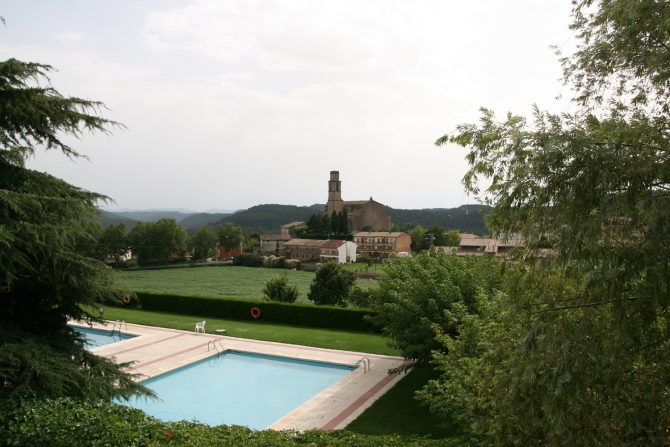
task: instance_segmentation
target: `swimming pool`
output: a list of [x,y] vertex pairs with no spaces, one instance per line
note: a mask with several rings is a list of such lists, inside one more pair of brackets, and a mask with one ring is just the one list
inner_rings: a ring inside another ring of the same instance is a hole
[[86,345],[86,349],[92,349],[136,337],[134,335],[122,334],[118,332],[113,333],[108,331],[89,329],[78,327],[73,327],[74,331],[84,334],[87,340]]
[[261,430],[266,428],[344,377],[352,371],[352,367],[232,351],[227,351],[225,355],[209,358],[142,382],[146,386],[157,393],[162,402],[135,399],[127,404],[165,421],[194,420],[211,425],[242,425]]

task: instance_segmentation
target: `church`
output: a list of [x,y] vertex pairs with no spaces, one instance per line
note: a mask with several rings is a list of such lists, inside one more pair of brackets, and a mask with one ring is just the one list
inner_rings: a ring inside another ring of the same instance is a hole
[[391,220],[391,216],[389,213],[382,211],[382,204],[375,201],[371,198],[368,200],[352,201],[343,201],[341,195],[341,182],[339,178],[339,171],[331,171],[328,186],[328,200],[326,209],[322,213],[331,216],[334,211],[339,213],[346,209],[348,220],[348,228],[350,233],[354,233],[369,229],[372,231],[390,231],[392,225]]

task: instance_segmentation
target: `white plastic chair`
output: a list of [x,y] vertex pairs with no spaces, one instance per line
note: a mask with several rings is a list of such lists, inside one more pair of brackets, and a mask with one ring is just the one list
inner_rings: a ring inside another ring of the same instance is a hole
[[205,327],[206,321],[204,321],[196,323],[195,327],[195,331],[196,333],[200,332],[205,333]]

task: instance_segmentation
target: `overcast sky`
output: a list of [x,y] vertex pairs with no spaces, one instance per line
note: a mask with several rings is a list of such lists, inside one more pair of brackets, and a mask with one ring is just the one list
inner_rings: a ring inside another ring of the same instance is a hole
[[569,111],[568,91],[562,89],[560,64],[550,45],[562,45],[568,54],[576,43],[570,33],[570,0],[376,1],[129,0],[99,1],[84,0],[4,1],[0,11],[7,25],[0,28],[0,57],[50,64],[58,69],[51,82],[62,94],[103,101],[108,107],[104,117],[123,123],[128,129],[114,131],[113,136],[89,135],[71,145],[91,158],[72,162],[58,152],[39,152],[29,165],[84,188],[110,196],[117,202],[108,208],[240,209],[267,203],[306,205],[326,202],[329,171],[339,169],[344,200],[374,199],[395,208],[455,207],[468,202],[460,181],[467,168],[463,147],[434,147],[435,140],[462,123],[476,122],[480,107],[492,108],[501,118],[508,111],[529,116],[532,104],[553,112]]

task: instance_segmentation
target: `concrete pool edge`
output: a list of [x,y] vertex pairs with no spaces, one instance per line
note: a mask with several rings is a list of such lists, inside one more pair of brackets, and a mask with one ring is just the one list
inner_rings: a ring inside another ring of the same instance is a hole
[[366,372],[360,366],[345,377],[266,428],[277,430],[293,429],[303,431],[314,428],[333,429],[342,429],[400,380],[400,375],[388,376],[387,371],[403,364],[404,360],[398,357],[347,351],[342,351],[238,338],[216,334],[205,334],[132,324],[128,324],[128,332],[138,336],[129,340],[97,348],[94,353],[122,362],[135,361],[135,365],[127,371],[143,375],[143,381],[215,355],[211,350],[207,352],[207,342],[216,339],[227,349],[241,352],[340,365],[352,366],[363,357],[369,357],[372,369]]

